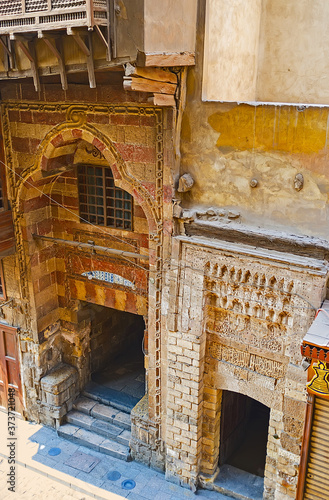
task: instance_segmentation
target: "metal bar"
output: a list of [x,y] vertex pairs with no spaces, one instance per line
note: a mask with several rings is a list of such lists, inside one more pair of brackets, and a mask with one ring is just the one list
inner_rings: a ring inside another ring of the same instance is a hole
[[73,241],[57,238],[32,234],[33,239],[39,239],[45,241],[50,241],[56,243],[65,244],[69,246],[77,247],[82,248],[105,252],[112,254],[118,255],[119,256],[132,258],[145,260],[149,260],[149,256],[132,252],[129,252],[120,250],[87,243]]

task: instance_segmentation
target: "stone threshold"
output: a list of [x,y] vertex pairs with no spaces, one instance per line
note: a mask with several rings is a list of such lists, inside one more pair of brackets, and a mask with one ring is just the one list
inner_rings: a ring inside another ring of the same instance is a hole
[[204,475],[200,476],[200,484],[202,488],[209,490],[216,491],[220,493],[239,500],[263,500],[264,478],[254,475],[230,465],[224,463],[212,477]]

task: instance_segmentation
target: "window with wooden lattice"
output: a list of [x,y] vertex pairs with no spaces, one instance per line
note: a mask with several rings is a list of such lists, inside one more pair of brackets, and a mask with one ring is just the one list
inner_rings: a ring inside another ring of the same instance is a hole
[[102,167],[86,165],[80,165],[78,169],[79,205],[81,218],[96,225],[104,226],[121,229],[132,230],[133,212],[133,198],[129,193],[115,186],[112,172],[110,167]]

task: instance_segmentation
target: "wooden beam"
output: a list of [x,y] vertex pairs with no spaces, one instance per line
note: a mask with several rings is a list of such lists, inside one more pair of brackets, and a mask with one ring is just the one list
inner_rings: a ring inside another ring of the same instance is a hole
[[147,78],[131,77],[124,77],[123,85],[125,90],[139,91],[146,92],[158,93],[169,94],[174,95],[176,91],[177,86],[174,84],[146,79]]
[[17,38],[16,42],[18,46],[29,60],[30,60],[31,65],[31,69],[35,90],[38,92],[40,89],[40,82],[36,60],[36,55],[35,51],[34,42],[29,40],[27,48],[24,43],[21,39]]
[[10,40],[10,36],[8,39],[8,45],[10,53],[9,59],[9,63],[10,69],[17,69],[16,59],[16,55],[15,51],[14,42]]
[[176,101],[174,96],[172,95],[155,93],[152,97],[148,99],[148,103],[149,102],[155,106],[167,106],[171,107],[176,106]]
[[181,53],[161,54],[149,54],[139,51],[138,50],[137,59],[137,66],[145,67],[156,66],[164,67],[181,66],[188,66],[195,65],[195,54],[188,52]]
[[25,55],[30,61],[32,64],[34,61],[34,59],[28,48],[25,46],[24,42],[19,39],[16,40],[17,45],[22,51]]
[[79,33],[77,33],[72,30],[71,31],[71,32],[67,34],[71,34],[71,35],[81,50],[87,57],[90,56],[90,51],[83,40],[82,39]]
[[137,76],[151,80],[160,81],[170,83],[177,84],[177,75],[171,71],[167,71],[154,67],[146,67],[148,68],[140,67],[136,67],[129,63],[125,67],[125,75],[130,76],[132,75]]
[[0,37],[0,43],[3,49],[4,49],[3,56],[3,60],[2,60],[4,67],[5,71],[8,71],[9,69],[9,60],[10,52],[5,42],[4,42],[2,37]]
[[62,88],[63,90],[67,90],[68,89],[68,85],[66,71],[64,58],[63,43],[62,37],[59,37],[59,38],[55,40],[56,49],[60,56],[60,59],[58,59],[59,70]]
[[34,85],[36,92],[40,91],[40,80],[38,70],[36,54],[35,48],[34,41],[29,41],[28,44],[29,51],[32,57],[31,66],[32,73]]
[[73,37],[77,44],[80,48],[87,58],[87,68],[90,88],[96,88],[96,81],[95,76],[93,56],[92,37],[92,33],[88,30],[88,42],[89,48],[81,37],[79,33],[72,29],[67,29],[67,33]]
[[65,66],[62,55],[61,39],[57,39],[55,43],[56,43],[56,47],[54,44],[52,40],[47,37],[42,37],[43,41],[55,56],[57,58],[58,62],[60,76],[62,88],[63,90],[67,90],[68,88],[66,72],[65,70]]
[[[116,61],[111,61],[109,62],[104,59],[94,61],[94,66],[96,71],[111,70],[120,71],[121,66],[127,63],[131,59],[128,57],[118,58]],[[0,71],[0,80],[12,80],[29,77],[28,78],[32,77],[31,68],[26,70],[9,70],[8,72]],[[85,72],[87,71],[87,67],[86,63],[80,63],[78,64],[69,64],[65,65],[67,74],[73,74]],[[44,67],[39,67],[39,75],[43,77],[59,74],[59,70],[58,66],[53,66],[51,67],[48,66]]]
[[2,46],[9,57],[11,56],[11,53],[7,46],[3,40],[2,36],[1,38],[0,36],[0,42],[1,46]]
[[112,59],[116,59],[117,55],[117,41],[116,37],[117,27],[117,17],[115,11],[116,6],[116,2],[112,1],[110,3],[110,25],[109,27],[110,31],[109,36],[111,44],[111,53]]
[[92,39],[92,33],[88,32],[89,52],[90,52],[88,57],[87,55],[87,68],[90,88],[96,88],[96,82],[94,66],[93,54]]
[[111,60],[110,49],[109,44],[103,34],[99,26],[97,25],[94,26],[95,30],[95,31],[99,38],[106,48],[106,56],[107,60]]
[[86,3],[86,9],[88,25],[88,28],[93,28],[94,24],[95,24],[94,19],[94,9],[93,0],[87,0]]

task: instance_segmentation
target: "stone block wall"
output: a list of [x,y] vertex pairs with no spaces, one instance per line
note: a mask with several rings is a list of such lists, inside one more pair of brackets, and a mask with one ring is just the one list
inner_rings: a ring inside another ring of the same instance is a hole
[[[149,317],[147,366],[149,393],[148,420],[152,422],[152,436],[155,435],[151,463],[163,462],[163,446],[164,428],[161,424],[162,408],[165,398],[165,378],[161,376],[163,344],[161,313],[162,267],[170,250],[172,223],[172,198],[173,134],[174,116],[172,110],[150,106],[143,95],[123,92],[116,84],[91,89],[82,85],[72,86],[64,93],[58,85],[43,86],[38,95],[30,85],[3,85],[1,115],[3,124],[9,195],[12,203],[17,247],[15,258],[17,291],[17,309],[22,306],[22,313],[15,323],[22,328],[22,381],[26,395],[27,417],[36,420],[42,418],[45,402],[41,403],[40,379],[59,363],[71,364],[78,372],[80,390],[90,377],[90,320],[81,317],[81,301],[96,304]],[[117,185],[132,194],[134,201],[133,231],[109,230],[104,231],[78,221],[77,164],[110,165]],[[34,240],[32,234],[86,242],[90,240],[102,246],[149,255],[149,261],[135,259],[131,262],[111,256],[69,249],[63,245]],[[123,286],[90,280],[82,274],[95,270],[117,273],[133,283],[134,287]]]
[[168,311],[168,355],[167,440],[166,475],[168,479],[194,489],[201,483],[215,477],[218,471],[218,456],[220,444],[221,395],[223,389],[247,395],[270,408],[264,495],[265,499],[294,498],[296,491],[306,396],[306,376],[301,366],[300,343],[325,295],[327,272],[322,261],[285,254],[285,262],[278,251],[262,253],[250,248],[218,241],[181,236],[176,238],[180,243],[180,251],[173,254],[171,279],[176,280],[179,300],[171,302]]
[[57,427],[59,426],[65,414],[72,409],[73,404],[79,393],[78,374],[77,370],[69,365],[61,364],[41,379],[41,396],[42,422]]

